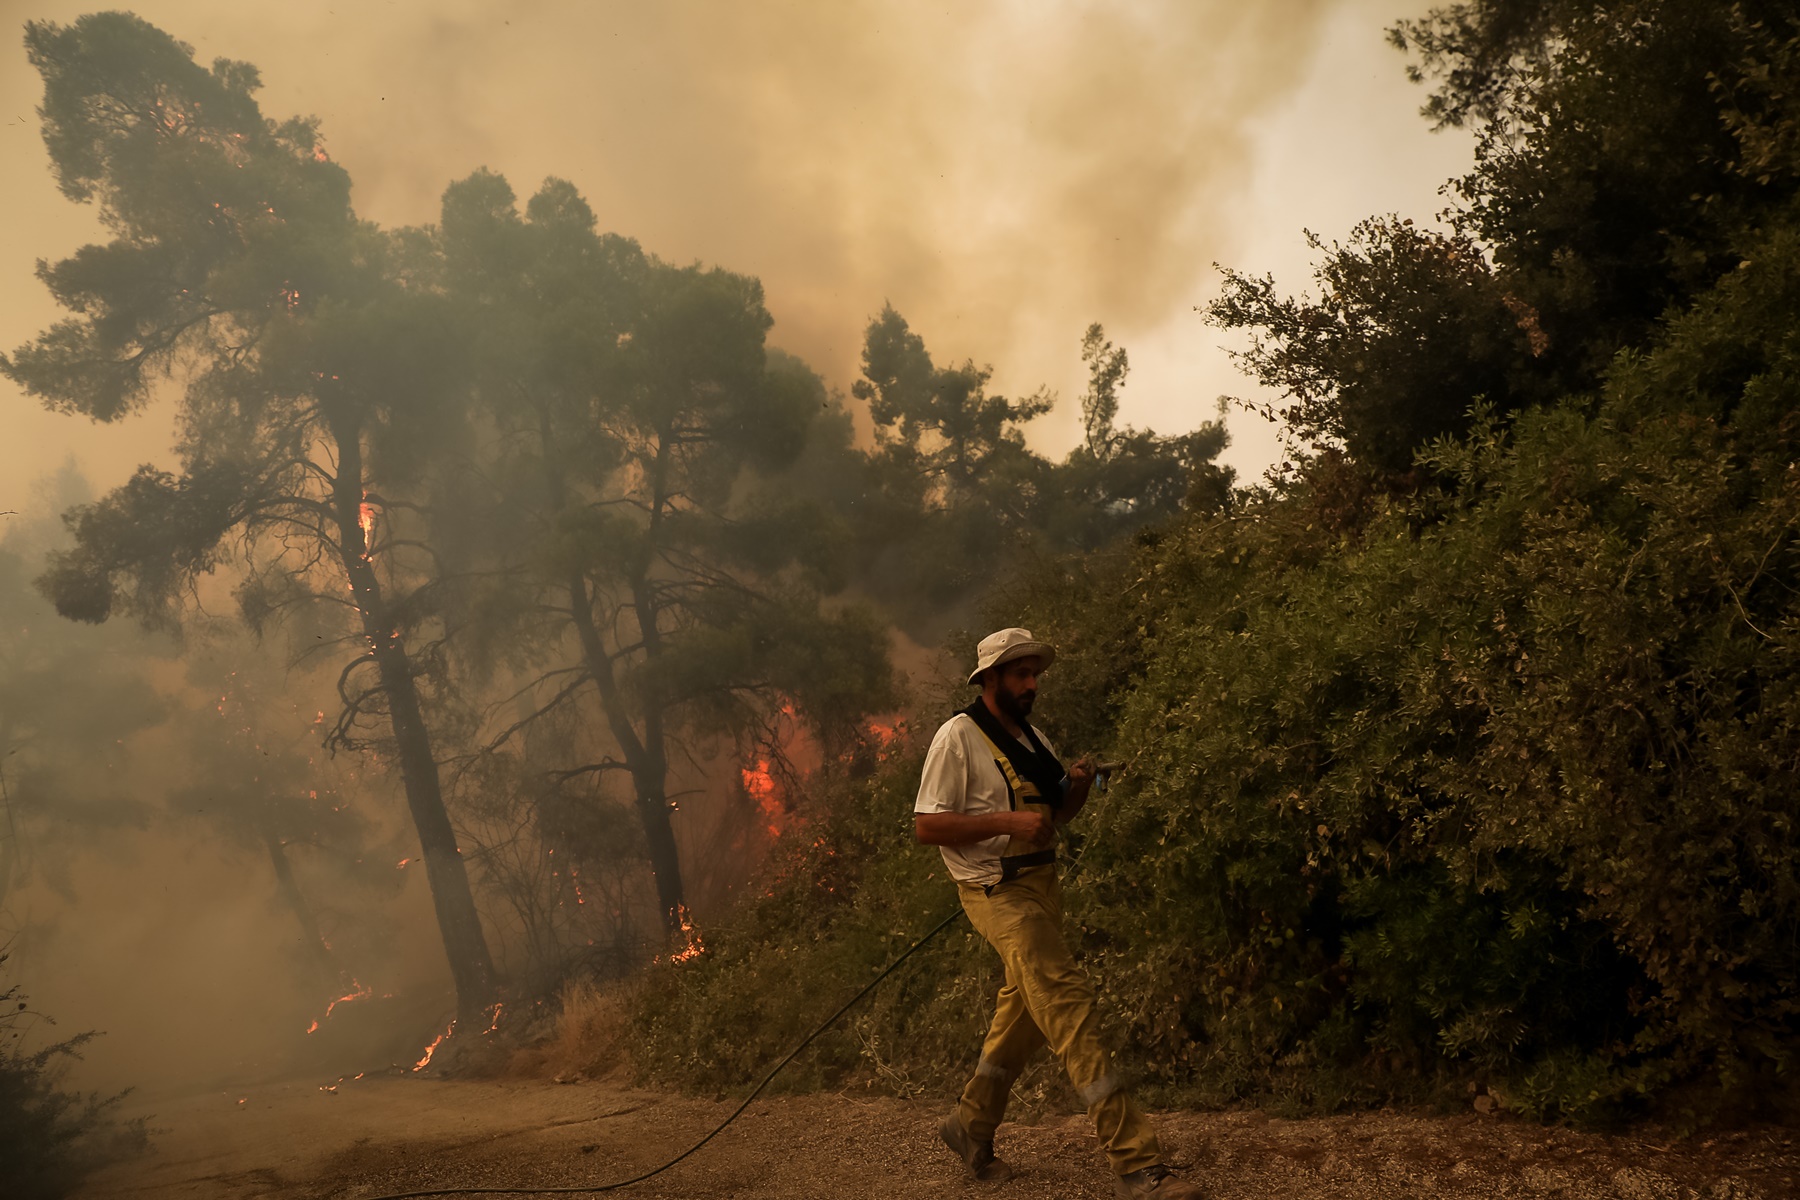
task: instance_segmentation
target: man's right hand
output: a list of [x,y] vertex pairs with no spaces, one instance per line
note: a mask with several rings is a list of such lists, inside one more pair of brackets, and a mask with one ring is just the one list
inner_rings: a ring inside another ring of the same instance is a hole
[[1042,812],[1031,810],[1022,810],[1006,814],[1009,818],[1012,827],[1009,831],[1012,837],[1024,842],[1034,844],[1048,844],[1054,836],[1055,825],[1052,816]]

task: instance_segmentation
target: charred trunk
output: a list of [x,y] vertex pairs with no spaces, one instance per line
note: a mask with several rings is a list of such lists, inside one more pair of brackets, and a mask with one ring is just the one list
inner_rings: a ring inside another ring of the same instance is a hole
[[494,970],[466,870],[443,799],[439,774],[405,642],[390,618],[373,567],[361,520],[363,499],[361,447],[355,434],[338,434],[339,468],[334,484],[333,505],[338,526],[341,556],[387,704],[409,810],[419,839],[435,911],[456,991],[458,1020],[466,1025],[478,1019],[495,1001]]
[[[631,777],[665,931],[679,931],[685,904],[684,886],[667,796],[667,761],[660,716],[653,703],[647,707],[642,737],[632,720],[614,672],[614,660],[594,619],[593,596],[586,573],[575,569],[567,579],[569,610],[589,673],[600,696],[602,710]],[[569,499],[560,464],[559,447],[546,409],[539,407],[539,426],[550,504],[555,511],[566,509]]]
[[307,957],[322,987],[328,989],[337,983],[340,975],[329,946],[323,936],[314,913],[297,884],[282,839],[272,830],[265,829],[263,836],[270,857],[279,896],[292,913],[300,927]]
[[654,780],[646,780],[637,786],[637,807],[646,837],[646,845],[657,887],[659,904],[668,930],[680,929],[685,900],[678,852],[670,818],[671,807],[666,797],[666,769],[657,771]]
[[665,930],[679,930],[685,901],[679,856],[674,837],[667,794],[667,766],[658,723],[646,727],[658,735],[654,741],[640,736],[631,721],[608,654],[592,614],[592,597],[585,577],[576,572],[569,581],[571,613],[590,675],[594,680],[608,724],[632,777],[636,801]]

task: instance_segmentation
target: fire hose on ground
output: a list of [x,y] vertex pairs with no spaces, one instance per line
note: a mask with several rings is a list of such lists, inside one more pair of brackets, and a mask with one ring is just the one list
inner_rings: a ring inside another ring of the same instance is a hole
[[873,979],[810,1033],[770,1070],[731,1114],[692,1145],[673,1158],[646,1172],[614,1182],[542,1187],[513,1187],[477,1186],[428,1188],[370,1197],[366,1200],[411,1200],[416,1197],[448,1195],[545,1194],[591,1193],[619,1189],[645,1181],[671,1168],[699,1150],[740,1116],[781,1070],[914,953],[963,915],[960,906],[894,959]]
[[[699,1150],[738,1118],[777,1075],[809,1045],[916,952],[964,914],[959,907],[884,967],[872,980],[814,1029],[769,1071],[733,1112],[686,1150],[651,1170],[614,1182],[574,1185],[527,1187],[471,1186],[430,1188],[373,1196],[365,1200],[412,1200],[419,1197],[450,1195],[501,1195],[580,1194],[616,1190],[649,1180],[676,1165]],[[1103,762],[1095,768],[1099,790],[1104,793],[1111,775],[1123,768],[1123,763]]]

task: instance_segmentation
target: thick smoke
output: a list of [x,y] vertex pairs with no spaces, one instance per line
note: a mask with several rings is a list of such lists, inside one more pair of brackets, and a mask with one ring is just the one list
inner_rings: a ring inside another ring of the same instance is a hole
[[[225,55],[262,69],[265,112],[318,114],[328,152],[351,172],[359,213],[388,226],[434,220],[444,184],[485,164],[527,191],[551,172],[576,182],[608,228],[633,236],[664,259],[712,261],[762,278],[778,323],[772,341],[802,356],[836,385],[854,377],[863,326],[886,301],[907,314],[943,362],[970,356],[999,365],[998,387],[1019,393],[1047,381],[1069,396],[1079,389],[1075,342],[1089,321],[1102,318],[1121,340],[1187,309],[1225,247],[1248,166],[1251,123],[1295,85],[1326,7],[1321,1],[1151,0],[1133,5],[1004,3],[939,9],[901,3],[671,4],[558,2],[252,7],[212,0],[139,4],[138,13],[193,44],[201,61]],[[63,892],[34,884],[33,996],[72,1028],[103,1027],[115,1036],[94,1049],[100,1083],[243,1076],[276,1059],[318,1007],[296,991],[295,917],[281,907],[267,861],[186,813],[132,839],[109,835],[118,852],[70,865]],[[10,49],[4,151],[22,185],[3,238],[52,259],[101,236],[90,214],[57,197],[36,141],[36,80]],[[420,933],[393,946],[385,984],[400,990],[441,970],[422,885],[408,887],[388,911],[396,927]],[[188,743],[171,731],[139,733],[133,781],[160,807],[189,782]],[[8,348],[58,317],[13,255],[0,291]],[[154,416],[108,435],[95,481],[104,490],[130,464],[162,454],[166,423]],[[173,708],[206,698],[183,666],[145,667]],[[70,21],[90,5],[6,3],[2,25],[16,30],[26,17]],[[25,479],[44,448],[25,436],[0,449],[0,466]],[[1182,428],[1210,415],[1209,396],[1158,423]],[[1067,403],[1046,421],[1067,433],[1078,416]],[[0,402],[21,412],[30,403],[7,387]],[[351,882],[315,875],[314,893]]]
[[[389,225],[434,221],[444,184],[486,164],[527,193],[548,173],[574,180],[602,222],[671,261],[707,260],[762,277],[779,324],[772,336],[841,387],[854,377],[862,327],[887,301],[906,314],[945,359],[994,362],[1001,390],[1021,394],[1046,382],[1069,398],[1081,387],[1076,342],[1089,321],[1100,320],[1129,347],[1172,318],[1190,318],[1195,339],[1207,337],[1190,308],[1212,289],[1211,263],[1234,260],[1255,123],[1296,86],[1331,6],[1321,1],[1144,0],[1135,4],[676,3],[576,2],[246,6],[215,0],[150,0],[133,10],[192,44],[200,61],[227,55],[262,69],[266,112],[317,114],[330,152],[351,171],[361,214]],[[0,78],[7,170],[18,182],[0,238],[0,312],[15,341],[57,316],[28,269],[99,235],[91,214],[57,195],[37,138],[37,78],[17,56]],[[102,487],[165,444],[167,429],[151,417],[131,431],[81,435],[103,458]],[[68,0],[4,0],[0,28],[18,29],[25,19],[71,20],[96,5]],[[1158,398],[1155,425],[1181,429],[1212,415],[1212,392]],[[1380,70],[1397,79],[1399,64],[1376,46],[1385,8],[1355,4]],[[1037,436],[1066,447],[1079,417],[1067,402],[1043,422]],[[47,418],[29,414],[28,429],[60,437]]]

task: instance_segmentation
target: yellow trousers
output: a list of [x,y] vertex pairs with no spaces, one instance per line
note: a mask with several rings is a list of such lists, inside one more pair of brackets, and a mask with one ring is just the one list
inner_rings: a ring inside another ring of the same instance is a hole
[[989,890],[974,884],[959,884],[960,900],[973,925],[997,951],[1004,965],[1005,979],[977,1069],[961,1097],[957,1115],[975,1140],[990,1141],[1004,1116],[1013,1083],[1036,1051],[1047,1044],[1058,1057],[1086,1107],[1114,1173],[1122,1175],[1162,1161],[1160,1146],[1149,1120],[1120,1086],[1100,1038],[1093,986],[1071,956],[1063,935],[1060,887],[1054,867],[1035,867]]

